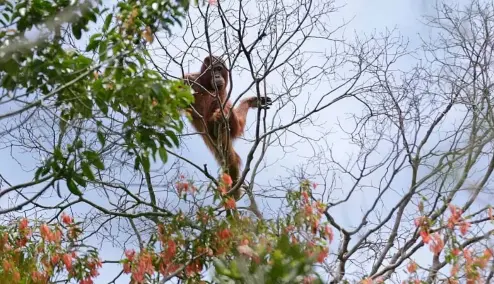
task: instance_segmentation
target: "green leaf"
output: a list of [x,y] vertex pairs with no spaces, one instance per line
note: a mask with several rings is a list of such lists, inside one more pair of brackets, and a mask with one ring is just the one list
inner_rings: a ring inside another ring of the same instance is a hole
[[168,130],[164,132],[166,133],[166,135],[172,139],[176,147],[180,146],[179,145],[179,140],[175,134],[175,133],[169,130]]
[[162,161],[162,162],[166,164],[168,157],[168,155],[166,149],[164,147],[160,147],[159,150],[159,154]]
[[451,254],[446,254],[445,259],[446,263],[451,263],[452,259]]
[[116,82],[120,82],[122,81],[123,73],[123,68],[124,68],[123,66],[119,66],[119,67],[115,69],[114,78],[114,79]]
[[13,59],[9,59],[8,61],[3,64],[2,65],[1,69],[5,70],[8,74],[16,75],[19,69],[19,64],[14,60]]
[[82,171],[83,173],[89,180],[94,181],[95,179],[95,177],[91,169],[89,164],[84,162],[82,162],[81,165]]
[[97,134],[98,139],[102,147],[106,146],[105,145],[105,141],[106,142],[104,134],[100,131],[98,131]]
[[127,67],[132,73],[136,73],[137,71],[137,64],[134,64],[136,63],[130,61],[126,61]]
[[153,92],[157,95],[160,95],[161,93],[161,91],[162,89],[160,85],[156,83],[152,84],[151,83],[151,88]]
[[82,192],[77,188],[77,186],[72,179],[67,179],[66,183],[68,188],[71,193],[78,196],[82,196]]
[[135,58],[139,63],[142,66],[146,65],[146,62],[144,58],[139,54],[135,54]]
[[38,181],[41,174],[45,167],[39,167],[36,171],[34,175],[35,182],[36,181]]
[[105,40],[103,40],[102,42],[101,40],[98,51],[101,62],[102,61],[106,60],[107,56],[108,42]]
[[86,156],[90,163],[100,170],[102,170],[105,168],[103,162],[102,162],[100,157],[96,152],[92,151],[85,151],[82,153]]
[[89,41],[91,41],[99,39],[101,37],[101,33],[96,33],[92,35],[89,39]]
[[56,147],[53,154],[56,161],[62,160],[63,158],[63,154],[60,148],[61,147]]
[[6,89],[8,90],[12,90],[16,89],[16,85],[17,83],[12,76],[11,76],[7,74],[5,75],[4,75],[1,81],[1,86]]
[[95,13],[94,12],[90,12],[90,14],[89,12],[87,16],[92,22],[96,23],[97,21],[97,17]]
[[2,14],[5,19],[5,20],[9,21],[10,19],[9,15],[6,13],[2,13]]
[[138,156],[136,156],[134,163],[134,170],[138,170],[140,165],[140,157]]
[[173,146],[167,138],[166,136],[163,136],[163,141],[167,146],[171,148],[172,146],[173,148]]
[[108,29],[110,24],[113,17],[113,13],[109,13],[111,14],[108,14],[104,22],[103,28],[103,32],[106,32]]
[[223,275],[227,276],[231,275],[231,271],[227,268],[223,262],[223,261],[220,260],[216,258],[214,258],[213,261],[214,266],[217,273]]
[[86,48],[86,52],[88,52],[96,49],[100,43],[102,41],[95,39],[94,40],[90,40],[90,41],[87,47]]
[[87,182],[79,175],[77,175],[77,174],[73,176],[73,178],[77,184],[81,185],[81,186],[85,187],[87,186]]
[[80,39],[82,34],[81,29],[81,27],[77,24],[73,24],[72,27],[72,31],[74,35],[74,36],[76,39]]
[[104,170],[105,168],[105,167],[99,156],[97,158],[92,161],[92,164],[98,168],[100,170]]
[[74,143],[74,147],[78,149],[81,149],[84,145],[83,146],[83,141],[81,139],[77,139]]
[[95,98],[95,102],[96,104],[100,109],[103,113],[103,114],[107,115],[108,113],[108,106],[104,100],[99,96]]
[[145,172],[149,172],[150,168],[150,164],[149,157],[147,156],[143,156],[142,159],[142,165]]

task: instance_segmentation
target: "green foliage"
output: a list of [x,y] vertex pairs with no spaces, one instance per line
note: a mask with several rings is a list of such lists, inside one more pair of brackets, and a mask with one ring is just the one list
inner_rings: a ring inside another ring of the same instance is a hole
[[[188,87],[181,81],[171,81],[146,66],[146,59],[149,55],[144,47],[146,43],[153,41],[153,33],[159,29],[169,30],[172,25],[179,24],[189,5],[189,1],[120,1],[112,8],[102,8],[103,1],[84,2],[80,6],[78,1],[60,0],[55,1],[38,0],[34,1],[4,1],[0,3],[0,23],[8,28],[0,30],[0,83],[2,88],[12,94],[21,92],[25,93],[26,102],[15,114],[29,111],[36,108],[45,107],[57,115],[60,137],[74,129],[77,133],[70,143],[65,144],[60,141],[53,151],[35,173],[36,180],[53,178],[53,181],[64,180],[71,194],[82,195],[88,181],[95,181],[95,172],[105,169],[105,162],[102,155],[108,142],[108,136],[117,133],[121,136],[123,150],[136,155],[135,168],[143,167],[144,171],[150,171],[150,157],[156,160],[157,153],[163,162],[167,161],[167,148],[177,147],[179,143],[177,136],[182,130],[181,111],[191,103],[193,98]],[[70,31],[75,39],[88,39],[84,48],[80,51],[69,49],[62,29]],[[44,36],[32,41],[25,40],[25,33],[31,29],[42,30]],[[80,136],[95,135],[100,143],[99,149],[85,143]],[[107,125],[117,117],[123,120],[118,129],[109,129]],[[80,128],[84,123],[98,126],[94,132]],[[99,30],[92,34],[88,33],[91,23],[98,23]],[[1,116],[9,117],[14,113]]]
[[[242,255],[237,255],[233,260],[229,261],[219,258],[214,260],[217,282],[223,283],[301,283],[304,278],[313,276],[313,266],[315,259],[307,256],[302,245],[298,244],[290,243],[288,236],[283,233],[279,238],[275,239],[276,243],[275,247],[271,250],[264,246],[259,246],[256,251],[251,252],[256,256],[252,261],[248,256]],[[323,283],[319,277],[315,277],[311,283]]]

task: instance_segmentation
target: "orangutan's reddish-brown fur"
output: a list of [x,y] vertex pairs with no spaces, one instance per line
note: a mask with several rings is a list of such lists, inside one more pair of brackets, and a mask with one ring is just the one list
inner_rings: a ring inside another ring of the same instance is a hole
[[[233,141],[244,133],[247,113],[250,108],[269,108],[272,102],[270,98],[263,98],[251,97],[241,100],[239,105],[229,114],[232,105],[230,101],[225,104],[223,111],[229,125],[225,125],[219,102],[224,103],[227,97],[226,90],[228,83],[228,71],[223,61],[216,57],[207,56],[204,60],[201,68],[200,73],[190,73],[185,75],[184,80],[191,85],[194,91],[195,100],[192,106],[194,110],[191,111],[192,117],[192,124],[195,129],[202,134],[203,140],[225,172],[231,176],[234,184],[238,181],[240,173],[241,160],[239,156],[233,148]],[[233,197],[238,200],[241,194],[240,189],[232,193]]]

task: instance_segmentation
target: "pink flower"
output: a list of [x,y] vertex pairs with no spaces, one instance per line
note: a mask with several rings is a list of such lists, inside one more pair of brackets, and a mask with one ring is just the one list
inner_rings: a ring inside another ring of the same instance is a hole
[[28,225],[28,220],[26,218],[22,218],[19,223],[19,229],[22,231],[26,229]]
[[45,240],[50,237],[52,233],[49,227],[44,223],[40,226],[40,231],[41,237]]
[[178,194],[181,195],[182,195],[183,192],[188,192],[189,188],[189,183],[187,182],[178,182],[176,185]]
[[236,203],[235,199],[234,199],[230,197],[225,200],[225,208],[228,209],[235,209],[236,207]]
[[176,253],[177,249],[176,244],[173,240],[169,240],[168,243],[167,250],[167,254],[170,258],[170,259],[174,257]]
[[34,271],[31,273],[31,277],[34,282],[46,282],[47,278],[47,277],[46,273],[38,271]]
[[372,279],[368,277],[368,278],[363,279],[360,283],[363,284],[372,284],[373,282],[373,280]]
[[136,267],[132,275],[132,278],[138,283],[143,283],[145,279],[146,274],[150,275],[154,273],[154,268],[152,260],[152,256],[148,253],[146,252],[142,252],[139,256],[138,261],[136,265]]
[[131,272],[131,264],[129,262],[125,262],[127,263],[124,263],[123,268],[124,273],[127,274]]
[[417,264],[413,261],[409,261],[411,262],[407,265],[407,270],[409,273],[413,273],[416,272],[417,268]]
[[14,281],[15,282],[19,282],[21,278],[19,271],[15,270],[16,271],[13,271],[12,277]]
[[430,249],[434,254],[439,255],[442,250],[444,247],[444,242],[441,237],[438,233],[434,233],[432,236],[432,242],[430,245]]
[[333,241],[334,235],[332,229],[329,225],[326,225],[324,235],[325,233],[325,235],[329,240],[331,242]]
[[430,235],[426,231],[422,230],[420,233],[421,236],[423,241],[425,244],[429,243],[431,238],[430,239]]
[[55,254],[51,257],[51,261],[52,265],[54,265],[59,264],[57,263],[61,260],[60,259],[59,255]]
[[79,284],[92,284],[94,283],[92,279],[88,277],[88,278],[81,280],[80,280]]
[[470,222],[467,222],[465,221],[460,224],[460,232],[462,235],[466,235],[468,233],[468,229],[469,229],[471,225]]
[[8,273],[12,268],[12,264],[8,261],[5,259],[4,259],[2,264],[3,266],[3,270]]
[[241,254],[245,255],[249,257],[257,257],[257,253],[250,247],[247,245],[241,245],[237,247],[238,252]]
[[62,238],[62,232],[58,229],[55,230],[55,231],[50,234],[48,240],[51,241],[56,242],[60,242]]
[[73,221],[73,219],[68,215],[64,213],[62,213],[62,222],[66,224],[66,225],[70,225]]
[[226,228],[222,230],[218,233],[219,238],[223,240],[232,237],[232,234],[230,230]]
[[453,229],[456,224],[461,221],[462,217],[461,216],[462,212],[463,214],[462,210],[455,206],[451,204],[449,204],[449,208],[451,212],[451,215],[449,219],[448,220],[448,227],[451,229]]
[[220,185],[218,189],[220,193],[222,196],[226,195],[228,191],[225,186],[221,185]]
[[125,250],[125,255],[129,261],[132,261],[134,257],[135,253],[135,250],[131,249],[132,250]]
[[67,270],[70,271],[72,267],[72,255],[68,253],[67,253],[63,255],[62,260],[63,261],[65,265]]
[[222,179],[225,184],[229,186],[231,186],[233,182],[231,176],[225,173],[222,175]]
[[317,258],[317,262],[321,263],[325,261],[323,260],[328,256],[329,250],[328,248],[325,248],[323,249],[318,253]]

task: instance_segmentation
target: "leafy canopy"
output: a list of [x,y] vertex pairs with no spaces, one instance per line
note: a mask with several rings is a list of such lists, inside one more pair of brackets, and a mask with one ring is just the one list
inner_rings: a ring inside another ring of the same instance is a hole
[[[36,172],[36,179],[64,179],[71,194],[82,195],[81,187],[86,187],[86,180],[94,180],[93,168],[101,170],[106,167],[101,158],[110,134],[118,134],[119,144],[135,157],[135,167],[149,171],[151,156],[155,159],[158,154],[163,162],[167,161],[167,148],[179,145],[177,136],[182,130],[183,124],[180,118],[181,110],[192,102],[191,90],[182,81],[165,79],[159,72],[147,67],[146,57],[150,57],[145,47],[146,43],[153,41],[153,33],[160,28],[169,30],[172,25],[179,24],[189,5],[188,1],[119,1],[112,8],[103,8],[103,1],[56,1],[39,0],[35,1],[1,1],[0,23],[4,26],[0,31],[0,68],[1,86],[16,103],[17,110],[0,115],[2,119],[28,112],[44,107],[57,114],[60,136],[64,135],[70,127],[82,130],[82,124],[89,124],[93,127],[83,130],[97,135],[101,147],[86,146],[78,134],[69,144],[56,146],[54,152]],[[80,45],[84,40],[82,35],[87,35],[89,39],[83,51],[71,48],[65,32],[70,32]],[[89,32],[91,23],[97,23],[100,16],[104,16],[103,25],[94,33]],[[117,117],[122,121],[117,127],[112,123]]]

